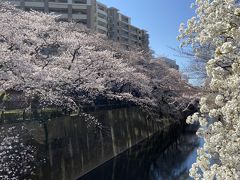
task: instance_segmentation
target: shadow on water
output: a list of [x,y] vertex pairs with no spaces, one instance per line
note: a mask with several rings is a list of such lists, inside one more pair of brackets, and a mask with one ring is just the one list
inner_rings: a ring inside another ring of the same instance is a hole
[[[183,136],[174,145],[169,147],[173,140],[176,139],[181,132],[181,128],[180,123],[165,127],[161,124],[150,119],[148,115],[144,113],[135,107],[110,110],[100,110],[91,113],[101,124],[103,128],[99,128],[95,123],[91,122],[87,116],[66,117],[62,117],[51,120],[41,121],[31,121],[22,123],[8,124],[2,124],[1,128],[7,130],[5,131],[1,130],[1,142],[7,143],[7,146],[0,146],[0,155],[7,151],[20,161],[19,166],[16,166],[20,174],[12,174],[11,177],[22,177],[19,179],[29,178],[39,180],[70,180],[79,178],[83,180],[87,179],[92,180],[107,180],[142,179],[146,180],[165,179],[177,176],[189,168],[193,158],[193,152],[198,145],[198,139],[194,140],[193,135],[187,136],[189,141]],[[5,137],[17,137],[18,141],[14,142],[15,146],[8,142]],[[7,169],[14,165],[7,163],[7,159],[0,161],[0,166],[5,165]],[[24,164],[21,158],[18,158],[22,151],[26,152],[22,159],[28,159]],[[23,128],[25,133],[19,133]],[[178,158],[173,158],[175,153]],[[5,169],[5,174],[9,172]],[[13,159],[15,164],[17,161]],[[22,173],[26,169],[30,169]],[[13,130],[7,131],[12,128]]]
[[152,162],[149,169],[149,180],[180,180],[193,179],[189,177],[189,170],[194,162],[196,161],[197,155],[197,149],[202,146],[203,146],[203,139],[201,139],[194,134],[196,133],[184,132],[171,146],[166,149],[163,153],[159,154],[159,157]]
[[191,179],[189,176],[189,170],[196,159],[197,153],[197,148],[202,146],[202,140],[198,138],[195,134],[191,133],[183,133],[175,142],[163,150],[163,140],[168,137],[161,136],[164,134],[156,134],[150,139],[146,141],[148,142],[143,142],[137,146],[132,148],[129,150],[114,158],[78,179],[81,180],[175,180],[182,180]]

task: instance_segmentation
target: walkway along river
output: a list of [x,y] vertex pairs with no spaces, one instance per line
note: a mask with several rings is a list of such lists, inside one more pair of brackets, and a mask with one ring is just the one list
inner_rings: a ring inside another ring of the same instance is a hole
[[87,180],[122,180],[126,179],[131,180],[177,179],[181,178],[186,179],[188,176],[188,169],[194,161],[196,157],[196,148],[202,143],[195,135],[190,133],[184,134],[182,125],[178,122],[164,126],[150,118],[136,107],[107,110],[99,110],[92,113],[100,123],[100,125],[94,120],[89,121],[89,117],[85,115],[72,117],[72,116],[56,118],[51,120],[31,121],[1,124],[1,144],[0,155],[1,159],[0,166],[0,177],[17,178],[22,179],[26,178],[43,180],[70,180],[74,179]]

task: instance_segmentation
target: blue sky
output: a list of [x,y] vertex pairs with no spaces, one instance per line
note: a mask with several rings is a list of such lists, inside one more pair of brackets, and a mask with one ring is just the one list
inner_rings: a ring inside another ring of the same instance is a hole
[[178,33],[178,29],[181,22],[185,22],[194,15],[194,10],[190,8],[191,3],[195,0],[97,0],[109,6],[113,6],[120,10],[120,12],[132,18],[132,24],[140,28],[145,29],[149,32],[150,38],[150,47],[155,51],[157,55],[163,55],[176,60],[182,69],[187,62],[187,60],[174,56],[177,54],[168,47],[178,47],[179,43],[176,39]]

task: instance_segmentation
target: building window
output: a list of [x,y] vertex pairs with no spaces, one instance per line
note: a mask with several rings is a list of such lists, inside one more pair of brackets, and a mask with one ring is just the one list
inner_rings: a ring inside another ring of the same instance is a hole
[[85,9],[73,9],[72,12],[72,14],[81,14],[86,15],[87,14],[87,10]]
[[122,41],[124,42],[128,42],[128,39],[124,37],[122,37]]
[[98,25],[106,28],[107,26],[107,24],[101,21],[98,21]]
[[129,36],[129,33],[125,31],[123,31],[120,33],[124,36]]
[[122,21],[126,23],[129,23],[129,18],[125,16],[122,15]]
[[98,12],[98,17],[99,17],[106,20],[107,18],[107,16],[103,14],[99,13]]
[[66,8],[49,8],[49,12],[52,12],[62,14],[68,14],[68,9]]
[[83,19],[79,20],[75,20],[76,23],[81,23],[79,24],[87,25],[87,20],[86,19]]
[[[24,0],[27,2],[44,2],[44,0]],[[15,1],[17,0],[13,0]]]
[[49,2],[64,3],[67,3],[69,1],[67,0],[49,0]]
[[73,0],[73,3],[80,4],[87,4],[87,0]]
[[98,9],[103,10],[101,11],[106,11],[106,8],[105,7],[98,4]]
[[122,27],[127,30],[129,29],[129,26],[125,24],[122,24]]

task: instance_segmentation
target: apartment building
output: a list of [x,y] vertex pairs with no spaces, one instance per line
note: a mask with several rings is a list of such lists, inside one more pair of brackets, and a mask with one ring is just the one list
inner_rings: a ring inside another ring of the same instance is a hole
[[127,47],[130,46],[136,46],[141,47],[145,49],[148,48],[149,40],[148,42],[149,37],[147,31],[138,28],[132,25],[131,24],[131,18],[127,16],[120,13],[119,14],[119,10],[113,7],[109,8],[108,9],[108,37],[114,41],[118,41],[122,44]]
[[120,13],[118,9],[111,7],[109,8],[105,5],[95,0],[9,0],[17,7],[30,12],[31,9],[47,13],[54,13],[60,15],[60,20],[65,21],[72,21],[86,25],[89,28],[99,33],[104,34],[114,41],[120,42],[123,46],[127,48],[133,46],[140,47],[144,49],[148,49],[149,37],[147,31],[141,29],[131,25],[131,18],[124,15]]

